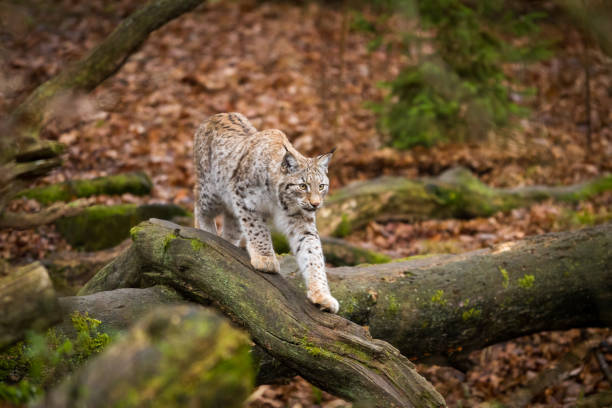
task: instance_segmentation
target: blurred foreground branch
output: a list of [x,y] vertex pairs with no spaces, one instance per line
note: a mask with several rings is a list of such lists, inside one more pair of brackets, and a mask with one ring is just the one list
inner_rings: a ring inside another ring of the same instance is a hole
[[173,306],[155,310],[146,316],[106,350],[64,381],[60,386],[49,392],[37,406],[50,408],[86,406],[91,408],[113,406],[163,406],[240,407],[253,388],[253,372],[250,355],[250,341],[248,336],[234,328],[222,316],[197,306]]

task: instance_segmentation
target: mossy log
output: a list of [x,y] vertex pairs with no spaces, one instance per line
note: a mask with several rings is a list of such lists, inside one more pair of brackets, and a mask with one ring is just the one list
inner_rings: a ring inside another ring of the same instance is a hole
[[114,262],[102,270],[83,290],[81,294],[94,293],[100,288],[114,289],[108,286],[145,286],[154,283],[167,284],[193,301],[216,306],[251,334],[253,341],[269,354],[314,384],[332,393],[354,401],[381,407],[436,407],[445,406],[444,400],[427,381],[418,374],[413,365],[387,342],[372,339],[367,330],[338,316],[321,312],[288,284],[282,276],[259,273],[252,269],[245,252],[206,232],[158,220],[149,220],[132,229],[133,246]]
[[[390,262],[391,258],[384,254],[359,247],[341,239],[330,237],[321,237],[321,243],[326,263],[336,266],[352,266],[362,264],[377,264]],[[275,252],[278,254],[285,254],[290,252],[289,242],[285,236],[277,231],[272,231],[272,240]]]
[[152,188],[152,183],[148,176],[142,172],[133,172],[89,179],[73,180],[47,186],[28,189],[17,194],[17,197],[23,197],[34,199],[42,204],[48,205],[48,204],[59,201],[69,201],[75,198],[81,198],[99,195],[118,195],[126,193],[130,193],[136,195],[146,195],[150,193]]
[[346,236],[352,231],[363,227],[373,220],[384,221],[395,220],[410,221],[434,218],[468,218],[489,216],[499,211],[506,211],[549,199],[565,202],[577,202],[612,189],[612,175],[603,176],[583,183],[567,186],[534,186],[511,189],[492,188],[479,181],[470,171],[462,168],[454,168],[435,178],[430,178],[413,180],[399,177],[385,177],[349,185],[332,194],[326,200],[325,207],[318,212],[317,223],[321,235]]
[[[409,357],[442,364],[455,364],[470,351],[543,330],[560,330],[578,327],[609,326],[612,322],[612,223],[570,232],[547,234],[460,255],[443,255],[373,266],[329,268],[328,275],[332,292],[340,302],[340,314],[356,323],[367,326],[374,337],[388,341]],[[150,260],[138,248],[143,244],[136,244],[103,269],[82,289],[81,295],[123,287],[141,287],[153,284],[143,272],[150,268]],[[280,269],[293,287],[303,291],[303,284],[292,256],[283,256]],[[176,269],[191,253],[166,252],[167,262],[175,262]],[[214,262],[215,267],[230,268],[231,264]],[[174,229],[167,227],[169,243]],[[224,252],[226,258],[234,257],[233,253]]]
[[112,206],[97,205],[86,208],[74,216],[58,218],[55,222],[56,228],[60,233],[72,246],[89,251],[93,251],[112,247],[119,244],[129,236],[130,228],[145,220],[152,218],[171,219],[175,217],[184,217],[189,213],[181,207],[173,204],[148,204],[140,206],[133,204],[110,205]]
[[253,388],[254,374],[250,355],[251,343],[247,335],[231,326],[230,322],[218,314],[200,307],[188,306],[168,306],[151,312],[100,355],[90,361],[55,389],[46,394],[37,406],[48,408],[87,406],[91,408],[112,406],[133,407],[240,407]]
[[33,263],[13,270],[6,276],[0,278],[0,349],[22,338],[28,330],[42,330],[58,322],[61,318],[60,307],[50,279],[45,268],[38,262]]

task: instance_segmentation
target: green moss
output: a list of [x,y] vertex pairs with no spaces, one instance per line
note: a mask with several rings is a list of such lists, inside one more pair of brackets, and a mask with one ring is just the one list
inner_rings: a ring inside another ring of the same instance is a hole
[[432,295],[431,299],[431,303],[437,304],[441,306],[445,306],[447,303],[446,299],[444,299],[444,291],[440,289],[439,289]]
[[271,236],[273,244],[274,249],[277,254],[284,254],[290,252],[290,247],[289,243],[287,239],[284,235],[277,231],[272,231]]
[[303,337],[301,341],[301,345],[310,355],[315,356],[320,356],[324,357],[338,360],[339,358],[337,355],[326,350],[318,347],[313,344],[314,343],[309,342],[307,338]]
[[471,309],[465,310],[462,314],[462,318],[465,322],[466,321],[472,318],[476,318],[480,316],[481,312],[481,310],[473,308],[469,308]]
[[56,384],[64,376],[75,369],[91,356],[97,354],[107,346],[111,340],[108,334],[98,331],[100,321],[92,318],[86,314],[76,312],[71,315],[71,320],[76,336],[70,339],[63,335],[59,335],[55,330],[51,329],[44,335],[29,332],[25,341],[19,343],[0,355],[0,401],[9,402],[13,404],[24,404],[42,393],[46,389]]
[[174,233],[170,233],[165,236],[163,242],[163,246],[164,252],[166,251],[171,241],[177,238],[177,237]]
[[321,390],[317,387],[313,385],[311,385],[312,392],[313,396],[313,402],[318,405],[322,403],[323,399],[323,394]]
[[367,251],[368,260],[366,261],[372,264],[382,264],[391,262],[391,257],[387,256],[387,255],[371,251]]
[[205,244],[201,241],[197,239],[190,239],[190,244],[192,248],[194,251],[198,251],[202,250],[205,246]]
[[429,253],[427,254],[420,254],[407,257],[400,258],[391,260],[392,263],[399,262],[409,261],[413,260],[424,259],[432,257],[437,255],[439,254]]
[[138,172],[96,178],[88,180],[75,180],[52,185],[44,187],[38,187],[22,191],[18,196],[34,199],[43,204],[48,204],[59,201],[68,201],[74,198],[88,197],[101,194],[114,195],[126,193],[130,193],[136,195],[146,195],[150,193],[152,184],[146,173]]
[[142,228],[138,226],[135,226],[130,229],[130,237],[133,242],[136,238],[136,236],[142,229]]
[[334,343],[334,346],[340,350],[341,354],[355,358],[363,362],[367,362],[371,360],[367,353],[361,350],[352,347],[342,342],[339,341]]
[[132,204],[111,205],[113,206],[96,205],[85,209],[80,214],[70,217],[64,217],[57,220],[55,224],[61,235],[74,247],[92,251],[111,247],[120,243],[132,234],[131,228],[141,222],[150,218],[171,219],[177,216],[184,216],[188,213],[179,206],[164,204],[152,204],[139,206]]
[[520,287],[526,289],[533,287],[535,280],[535,275],[526,274],[521,278],[517,280]]
[[502,284],[504,288],[508,288],[509,284],[509,276],[507,270],[503,268],[499,267],[500,272],[502,275],[503,280]]
[[342,214],[340,222],[332,233],[332,236],[336,237],[343,238],[347,236],[352,232],[352,228],[351,223],[347,214]]
[[390,294],[384,297],[386,298],[388,304],[386,310],[386,314],[391,317],[396,316],[398,313],[400,309],[400,304],[396,297],[392,294]]

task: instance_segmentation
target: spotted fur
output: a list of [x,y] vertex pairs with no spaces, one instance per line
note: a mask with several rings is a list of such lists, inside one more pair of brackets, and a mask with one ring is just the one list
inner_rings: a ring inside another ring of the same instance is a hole
[[337,314],[339,304],[329,291],[321,245],[315,222],[315,211],[321,206],[329,188],[327,168],[333,152],[312,158],[303,157],[291,144],[283,132],[275,129],[257,131],[244,115],[237,113],[223,113],[212,116],[201,125],[195,134],[194,155],[197,179],[195,189],[195,227],[214,233],[218,232],[213,218],[222,213],[224,219],[221,237],[238,246],[244,239],[253,267],[263,272],[279,273],[279,264],[273,249],[267,221],[273,221],[277,228],[286,234],[306,284],[308,299],[323,309]]

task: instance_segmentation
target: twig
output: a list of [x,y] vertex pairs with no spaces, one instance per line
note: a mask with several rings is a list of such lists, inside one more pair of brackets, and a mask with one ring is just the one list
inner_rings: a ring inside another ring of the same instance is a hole
[[86,201],[82,200],[77,200],[68,204],[62,203],[56,203],[36,213],[29,213],[5,211],[0,216],[0,228],[27,229],[49,224],[62,217],[72,216],[82,212],[87,205]]

